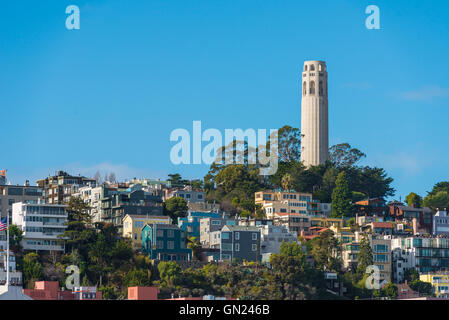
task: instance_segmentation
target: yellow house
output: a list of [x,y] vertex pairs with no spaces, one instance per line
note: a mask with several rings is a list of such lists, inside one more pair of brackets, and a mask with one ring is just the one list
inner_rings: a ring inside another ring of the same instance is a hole
[[427,282],[431,284],[433,288],[433,291],[437,297],[442,298],[449,298],[449,273],[447,272],[441,272],[439,273],[434,273],[420,274],[420,281]]
[[342,228],[344,226],[344,222],[343,219],[339,218],[328,218],[312,217],[311,220],[311,226],[314,227],[327,227],[325,228],[335,227],[338,229]]
[[169,216],[163,216],[141,215],[131,215],[127,214],[123,219],[123,231],[122,236],[125,238],[131,238],[132,244],[134,250],[140,250],[142,246],[142,228],[147,224],[170,224],[173,222]]
[[292,213],[307,214],[318,211],[318,202],[314,202],[310,193],[276,191],[266,190],[266,191],[255,192],[255,204],[261,205],[268,219],[273,219],[276,213]]

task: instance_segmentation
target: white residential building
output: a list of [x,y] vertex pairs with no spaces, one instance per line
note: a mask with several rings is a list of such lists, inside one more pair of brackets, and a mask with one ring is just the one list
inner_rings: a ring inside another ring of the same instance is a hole
[[23,232],[22,248],[26,250],[65,251],[64,240],[57,237],[67,229],[66,223],[68,216],[65,205],[45,204],[40,202],[36,203],[24,203],[21,202],[13,204],[12,224],[16,224]]
[[89,186],[80,187],[77,193],[72,196],[81,198],[82,200],[90,206],[90,213],[92,217],[92,222],[100,222],[101,220],[102,206],[101,208],[102,203],[101,199],[102,195],[103,186],[93,187]]
[[259,228],[261,233],[261,253],[263,262],[268,261],[270,255],[274,253],[279,255],[282,242],[297,242],[297,232],[289,232],[288,228],[282,225],[278,226],[272,225],[262,225],[257,227]]

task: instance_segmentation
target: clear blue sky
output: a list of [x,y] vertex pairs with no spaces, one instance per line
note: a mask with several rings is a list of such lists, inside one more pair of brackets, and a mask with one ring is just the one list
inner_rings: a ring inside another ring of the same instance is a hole
[[[449,180],[449,76],[449,2],[413,0],[364,1],[358,0],[298,1],[225,0],[169,1],[105,1],[2,1],[0,8],[0,102],[2,124],[0,169],[8,169],[8,178],[13,183],[22,183],[27,179],[34,181],[62,168],[71,172],[92,175],[98,170],[105,172],[115,171],[119,178],[144,177],[165,178],[168,173],[178,172],[187,178],[203,177],[208,168],[204,165],[175,166],[170,163],[169,152],[174,143],[169,141],[170,132],[177,128],[191,129],[193,120],[201,120],[204,128],[216,128],[224,132],[224,128],[279,128],[285,124],[300,127],[300,73],[304,59],[325,60],[328,64],[330,144],[347,142],[367,153],[366,164],[384,167],[393,178],[398,198],[412,191],[425,195],[437,181]],[[81,29],[69,31],[65,27],[65,7],[71,4],[78,5],[81,11]],[[380,7],[381,30],[367,30],[365,8],[372,3]]]

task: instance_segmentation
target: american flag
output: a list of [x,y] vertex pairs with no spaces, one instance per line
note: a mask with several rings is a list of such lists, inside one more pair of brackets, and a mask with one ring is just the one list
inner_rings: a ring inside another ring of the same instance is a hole
[[7,229],[7,217],[6,217],[2,219],[0,223],[0,231],[3,231]]

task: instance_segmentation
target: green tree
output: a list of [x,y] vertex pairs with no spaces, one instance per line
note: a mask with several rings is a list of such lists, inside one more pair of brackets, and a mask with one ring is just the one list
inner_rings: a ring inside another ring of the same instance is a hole
[[125,277],[124,282],[126,288],[136,286],[149,286],[150,284],[151,272],[150,270],[143,270],[134,268],[127,272]]
[[278,130],[278,152],[279,156],[278,158],[280,162],[300,162],[300,132],[298,128],[294,128],[290,126],[286,125]]
[[361,279],[365,274],[366,270],[368,266],[373,265],[373,254],[372,249],[370,243],[370,241],[366,235],[361,239],[359,246],[358,262],[357,269],[357,273]]
[[181,268],[179,264],[175,262],[171,261],[167,262],[163,261],[158,264],[158,268],[157,266],[159,272],[160,278],[167,286],[172,286],[176,284],[177,284],[180,279],[181,275]]
[[86,224],[90,224],[92,220],[92,216],[90,212],[90,206],[80,198],[79,197],[75,197],[71,196],[67,204],[66,210],[68,214],[68,219],[71,223],[73,221],[77,222],[81,222]]
[[357,149],[352,147],[347,143],[338,144],[333,146],[329,149],[330,157],[332,163],[335,167],[340,168],[345,168],[350,167],[354,165],[361,160],[367,156],[364,153]]
[[404,270],[404,280],[405,280],[409,283],[416,280],[419,280],[419,275],[418,271],[414,268],[408,268]]
[[39,255],[33,252],[31,252],[23,256],[23,277],[26,284],[27,288],[33,288],[34,282],[41,279],[43,274],[43,267],[40,261]]
[[23,233],[22,231],[17,225],[13,224],[9,226],[9,237],[10,245],[15,252],[20,251],[21,251],[21,242],[23,238]]
[[398,295],[398,287],[391,282],[389,282],[383,287],[382,292],[385,296],[391,299],[396,299]]
[[188,207],[187,202],[184,198],[180,197],[173,197],[166,200],[164,208],[167,215],[169,215],[173,220],[177,221],[178,216],[179,217],[185,217],[187,213]]
[[431,284],[431,283],[421,281],[418,279],[416,279],[409,283],[410,288],[415,291],[421,294],[421,295],[432,296],[433,294],[433,288]]
[[315,261],[315,264],[318,269],[324,271],[334,271],[339,272],[341,269],[341,261],[340,257],[341,251],[341,247],[331,230],[326,230],[313,240],[311,253]]
[[195,238],[197,237],[190,237],[186,240],[188,240],[187,247],[192,250],[193,259],[198,260],[200,260],[201,246],[201,245],[200,241]]
[[182,179],[181,175],[177,173],[174,174],[168,174],[169,179],[168,177],[167,181],[169,181],[171,185],[171,187],[183,187],[189,182],[186,180]]
[[288,191],[292,190],[292,178],[290,174],[288,173],[282,177],[282,181],[281,182],[283,190]]
[[442,181],[444,182],[439,182],[435,184],[431,192],[428,193],[428,195],[435,196],[438,192],[443,191],[448,192],[449,194],[449,182],[447,181]]
[[423,201],[422,197],[417,194],[413,192],[411,192],[408,196],[407,194],[406,200],[407,204],[412,207],[421,207],[423,202]]
[[436,194],[430,193],[424,198],[423,205],[427,207],[430,207],[435,209],[437,208],[441,209],[445,208],[449,208],[449,192],[445,191],[438,191]]
[[331,217],[350,217],[352,214],[352,194],[349,188],[349,184],[347,176],[345,171],[342,171],[338,176],[336,182],[336,186],[332,194],[332,206]]

